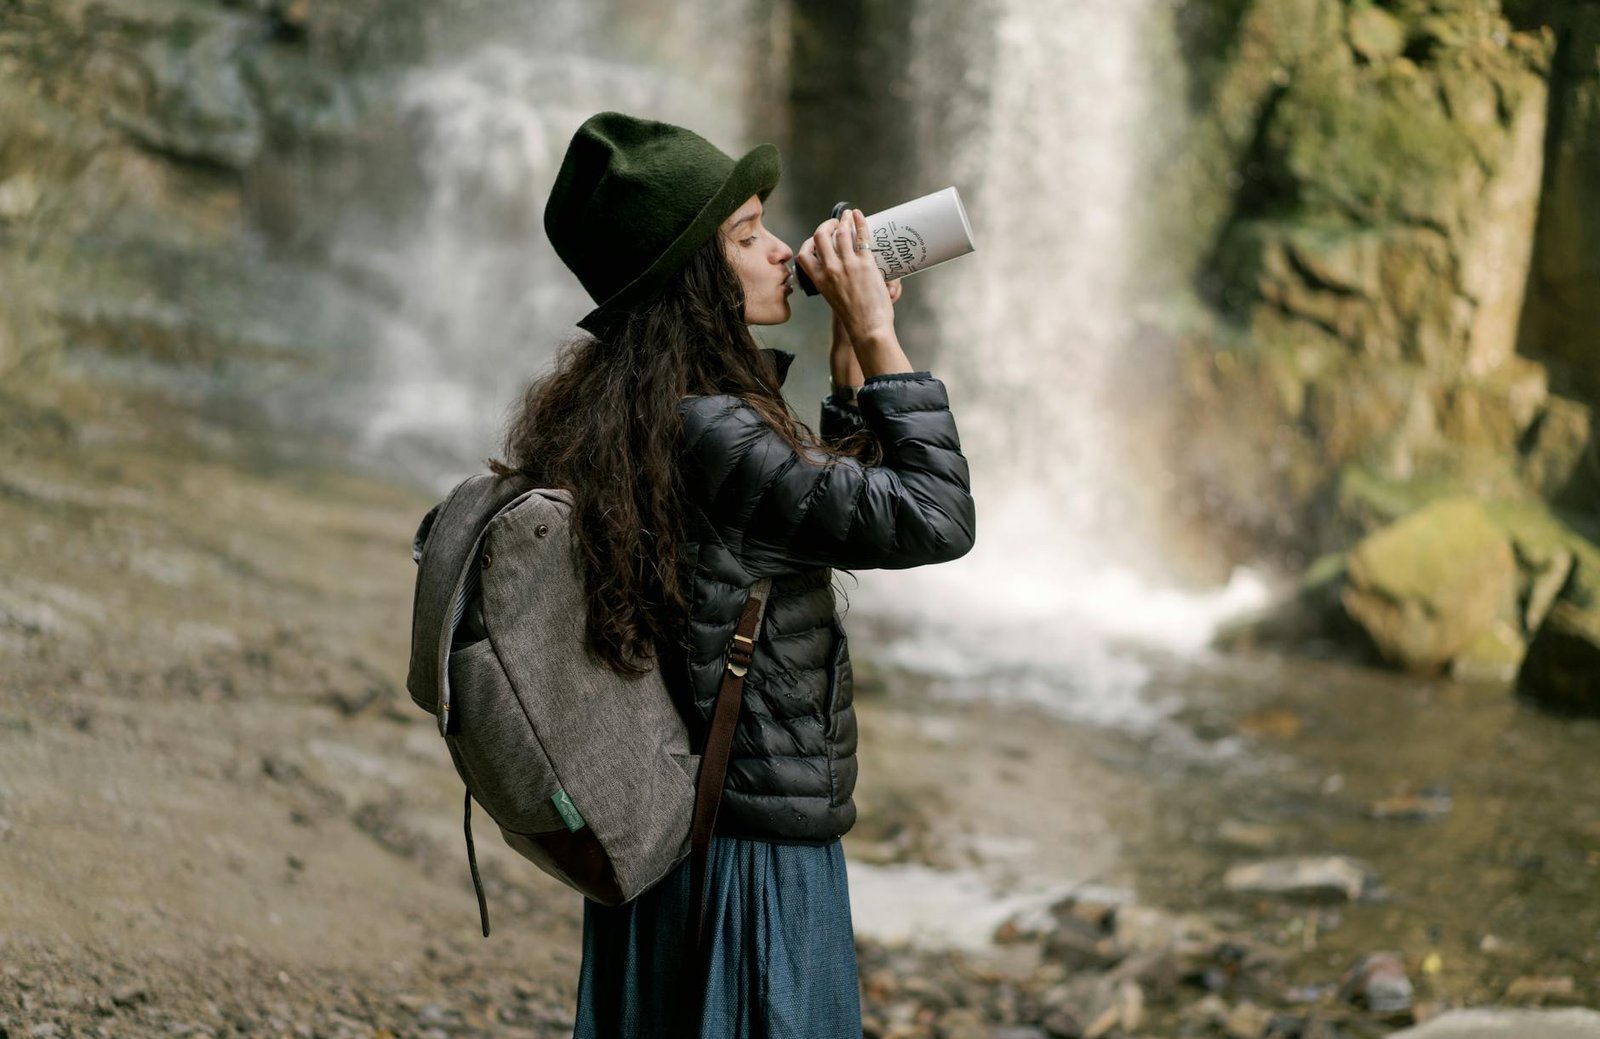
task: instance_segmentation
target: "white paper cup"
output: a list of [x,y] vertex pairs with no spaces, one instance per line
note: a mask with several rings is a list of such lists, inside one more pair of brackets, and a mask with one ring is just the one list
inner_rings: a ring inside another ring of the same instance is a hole
[[974,251],[975,245],[969,220],[956,188],[953,186],[906,202],[867,217],[868,243],[877,265],[887,280],[900,278]]

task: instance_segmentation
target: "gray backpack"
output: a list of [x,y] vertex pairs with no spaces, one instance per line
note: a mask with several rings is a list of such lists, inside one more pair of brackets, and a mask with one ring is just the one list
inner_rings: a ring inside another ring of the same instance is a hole
[[[470,814],[473,799],[489,814],[510,846],[544,870],[597,902],[615,906],[638,896],[690,855],[693,907],[703,906],[706,855],[726,772],[727,753],[770,582],[757,583],[734,636],[703,757],[692,753],[687,730],[658,671],[631,681],[602,666],[585,647],[585,587],[569,535],[570,492],[538,487],[525,478],[478,475],[463,481],[423,518],[412,547],[417,572],[408,686],[413,702],[435,716],[451,758],[466,787],[463,831],[484,936],[489,934],[487,908],[472,842]],[[462,624],[470,605],[473,623]]]

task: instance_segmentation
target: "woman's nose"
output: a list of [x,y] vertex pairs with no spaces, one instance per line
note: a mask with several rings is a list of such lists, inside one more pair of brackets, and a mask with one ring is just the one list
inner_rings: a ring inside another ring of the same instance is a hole
[[786,264],[793,258],[794,254],[792,249],[782,239],[777,239],[779,249],[775,263]]

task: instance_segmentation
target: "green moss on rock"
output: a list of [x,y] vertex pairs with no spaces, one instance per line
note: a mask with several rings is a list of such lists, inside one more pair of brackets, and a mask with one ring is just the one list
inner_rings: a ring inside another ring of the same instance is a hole
[[1351,553],[1343,602],[1351,617],[1365,629],[1386,659],[1409,670],[1437,670],[1458,655],[1476,636],[1515,612],[1516,565],[1509,539],[1475,499],[1453,498],[1432,504],[1362,541]]

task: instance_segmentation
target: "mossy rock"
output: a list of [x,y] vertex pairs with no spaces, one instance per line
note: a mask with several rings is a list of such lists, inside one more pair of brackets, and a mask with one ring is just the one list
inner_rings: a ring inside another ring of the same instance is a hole
[[1351,552],[1343,602],[1348,613],[1365,629],[1386,660],[1411,671],[1435,671],[1454,659],[1474,638],[1498,621],[1516,615],[1517,567],[1510,540],[1475,499],[1453,498],[1436,502],[1365,539]]
[[1316,69],[1298,78],[1274,111],[1266,134],[1279,176],[1295,185],[1301,211],[1308,215],[1329,214],[1377,224],[1403,219],[1435,227],[1458,227],[1462,201],[1474,199],[1484,180],[1470,140],[1445,110],[1436,89],[1397,63],[1390,66],[1353,71],[1330,67]]

